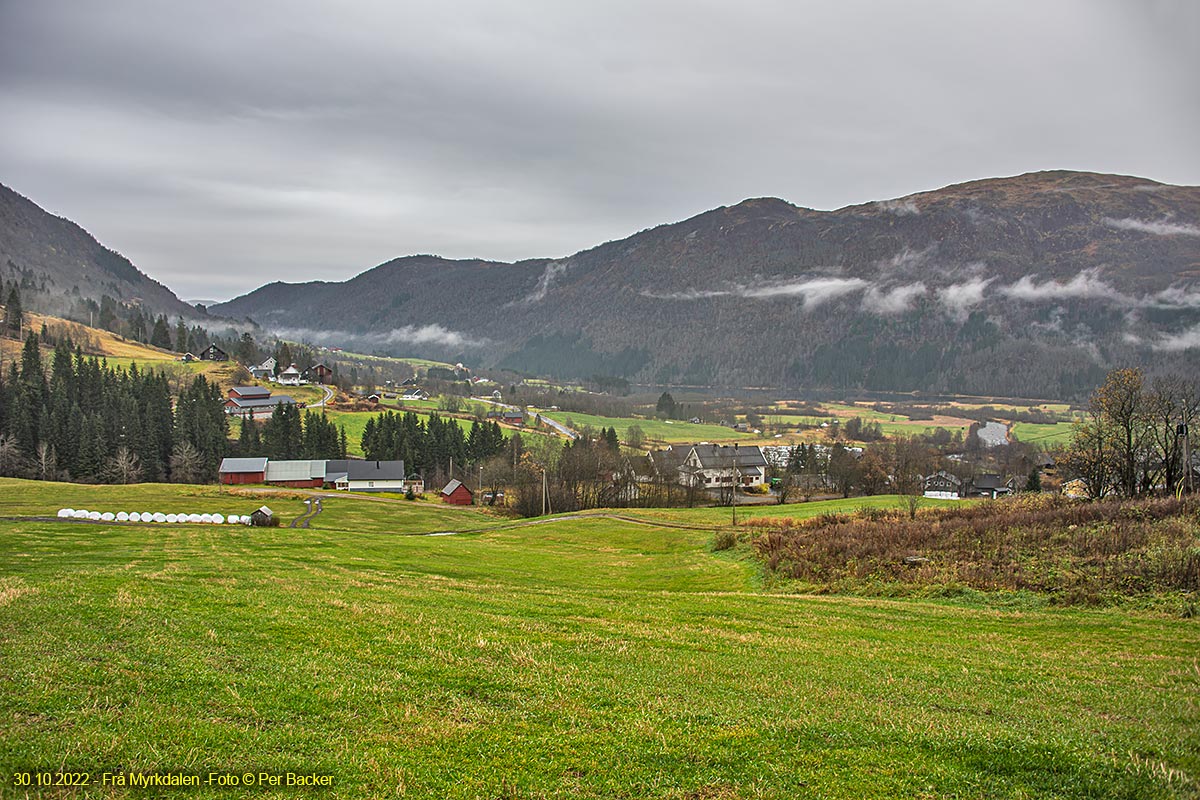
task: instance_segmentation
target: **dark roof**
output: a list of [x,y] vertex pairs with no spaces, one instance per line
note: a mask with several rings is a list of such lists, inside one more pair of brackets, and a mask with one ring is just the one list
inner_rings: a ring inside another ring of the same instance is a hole
[[[388,461],[371,461],[347,460],[347,478],[352,481],[371,480],[403,480],[406,476],[404,462],[400,460]],[[327,473],[330,467],[327,463]]]
[[702,444],[697,444],[692,446],[691,450],[695,451],[703,468],[708,469],[714,469],[729,468],[735,464],[739,467],[762,467],[767,466],[767,461],[758,446],[737,447],[724,445]]
[[974,489],[992,490],[995,489],[1006,488],[1006,483],[1000,475],[992,474],[987,474],[978,476],[972,480],[971,484]]
[[944,471],[940,471],[924,478],[925,483],[936,480],[947,481],[956,486],[961,486],[961,480],[956,476],[950,473]]
[[233,403],[237,408],[244,409],[249,409],[271,407],[278,405],[294,404],[295,402],[292,397],[285,395],[276,395],[262,398],[229,398],[228,402]]
[[653,451],[649,454],[655,466],[660,470],[664,472],[670,472],[678,469],[690,451],[690,447],[677,447],[671,446],[667,448]]
[[271,393],[270,389],[266,387],[256,386],[235,386],[229,391],[234,392],[243,397],[248,398],[269,397]]

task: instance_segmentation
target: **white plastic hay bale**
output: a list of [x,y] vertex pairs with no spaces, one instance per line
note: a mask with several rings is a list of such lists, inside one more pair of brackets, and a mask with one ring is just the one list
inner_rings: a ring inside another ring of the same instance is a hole
[[208,513],[200,514],[200,521],[205,524],[210,524],[214,521],[212,515]]
[[74,519],[87,519],[89,512],[84,509],[78,509],[74,511],[73,516]]
[[231,514],[226,516],[226,524],[238,524],[242,521],[240,515],[236,514]]
[[188,523],[201,523],[202,519],[201,515],[196,513],[192,513],[188,515]]
[[166,521],[169,523],[176,523],[178,519],[177,515],[173,513],[166,514]]
[[108,522],[115,520],[115,514],[112,512],[105,512],[101,514],[100,520]]
[[88,513],[87,518],[92,521],[99,521],[101,517],[101,513],[97,511],[92,511]]
[[161,512],[158,512],[153,515],[153,521],[157,523],[165,523],[167,520],[167,515]]
[[129,514],[128,520],[132,522],[141,522],[141,516],[140,512],[133,512]]
[[176,514],[177,519],[175,520],[179,523],[183,523],[186,524],[188,521],[188,514],[184,513]]
[[225,520],[224,516],[218,513],[211,515],[211,520],[213,524],[224,524]]
[[130,514],[126,512],[122,511],[117,513],[116,518],[117,521],[126,522],[130,520]]
[[71,518],[74,512],[74,509],[66,508],[61,508],[57,513],[57,518]]

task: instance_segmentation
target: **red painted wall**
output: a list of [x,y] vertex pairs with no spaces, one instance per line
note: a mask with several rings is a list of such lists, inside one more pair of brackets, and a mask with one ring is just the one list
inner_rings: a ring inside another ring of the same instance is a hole
[[224,473],[220,474],[220,483],[228,485],[265,483],[265,472],[247,472],[245,473]]
[[443,501],[449,504],[458,505],[471,505],[473,499],[469,490],[465,486],[460,485],[449,495],[442,495]]

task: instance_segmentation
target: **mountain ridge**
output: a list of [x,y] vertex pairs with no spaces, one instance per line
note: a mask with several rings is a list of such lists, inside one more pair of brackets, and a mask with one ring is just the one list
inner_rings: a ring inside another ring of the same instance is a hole
[[140,305],[151,313],[197,319],[205,315],[179,299],[168,287],[144,273],[118,252],[103,245],[83,227],[69,219],[49,212],[8,186],[0,183],[0,276],[7,282],[21,284],[27,305],[33,299],[43,311],[59,313],[69,310],[77,298],[89,298],[98,302],[107,294],[119,303]]
[[337,338],[379,348],[404,348],[527,372],[580,378],[593,370],[647,382],[874,390],[1044,394],[1047,383],[1060,393],[1079,392],[1113,364],[1195,360],[1200,330],[1200,187],[1178,187],[1139,177],[1056,170],[974,181],[828,211],[805,208],[779,198],[751,198],[650,228],[559,258],[507,262],[415,256],[392,259],[343,282],[326,282],[315,290],[274,283],[214,308],[318,340]]
[[[389,259],[344,281],[272,282],[209,310],[228,318],[247,318],[291,338],[456,360],[566,378],[611,375],[644,382],[810,389],[1064,395],[1081,392],[1111,365],[1200,366],[1200,187],[1180,187],[1134,176],[1055,170],[965,182],[827,211],[801,207],[781,198],[755,197],[662,224],[561,257],[507,262],[420,254]],[[60,292],[66,302],[103,293],[169,316],[201,314],[73,222],[50,214],[7,187],[0,189],[0,268],[37,292]]]

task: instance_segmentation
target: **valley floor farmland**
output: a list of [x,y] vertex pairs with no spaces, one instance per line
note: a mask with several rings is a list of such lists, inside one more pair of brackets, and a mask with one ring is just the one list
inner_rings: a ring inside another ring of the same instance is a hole
[[[328,498],[312,530],[199,526],[101,525],[19,519],[45,508],[127,502],[255,505],[260,500],[207,487],[96,487],[0,481],[0,613],[0,775],[20,769],[164,771],[270,770],[330,773],[338,796],[475,797],[1128,797],[1195,796],[1200,768],[1200,627],[1192,620],[1108,610],[1003,611],[912,601],[769,595],[757,589],[757,566],[708,550],[710,532],[580,517],[450,536],[399,535],[494,526],[498,521],[474,511],[342,497]],[[286,518],[301,512],[299,498],[266,497]],[[188,796],[234,797],[239,793],[201,788]]]

